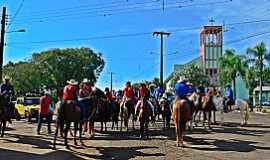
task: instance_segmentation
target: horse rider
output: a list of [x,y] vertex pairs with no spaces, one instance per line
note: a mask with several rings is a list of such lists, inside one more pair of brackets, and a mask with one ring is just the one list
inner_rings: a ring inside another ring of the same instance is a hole
[[187,96],[189,91],[189,85],[188,87],[187,82],[185,79],[181,79],[183,80],[180,80],[176,83],[175,88],[176,96],[180,99],[184,99],[188,100]]
[[230,84],[228,84],[227,87],[225,97],[224,112],[228,112],[229,108],[228,107],[234,104],[234,97],[232,89]]
[[158,86],[155,90],[155,97],[157,101],[159,100],[164,93],[165,92],[163,87],[162,86]]
[[4,78],[4,82],[5,83],[1,84],[0,90],[1,94],[4,98],[4,102],[7,107],[8,111],[7,109],[8,116],[9,118],[8,119],[9,123],[13,123],[11,122],[11,118],[12,118],[15,107],[12,103],[12,101],[15,97],[15,93],[14,88],[11,83],[10,81],[10,77],[9,76],[5,76]]
[[[139,98],[144,100],[144,101],[148,103],[145,103],[149,105],[147,105],[151,111],[151,120],[154,121],[154,110],[155,112],[153,104],[151,103],[149,99],[150,97],[150,92],[148,88],[147,88],[145,83],[141,83],[139,90]],[[135,110],[135,116],[138,117],[139,113],[139,107],[141,106],[142,100],[139,100],[136,105]]]
[[197,93],[199,96],[199,102],[201,106],[203,98],[205,95],[205,88],[202,82],[201,82],[197,89]]
[[89,79],[85,78],[84,78],[80,85],[78,100],[81,112],[79,113],[81,113],[80,118],[81,116],[81,123],[84,127],[84,132],[88,131],[87,130],[87,122],[89,117],[87,117],[87,111],[88,111],[91,104],[90,96],[92,92],[92,88],[90,83],[91,83]]
[[123,101],[122,99],[123,104],[122,105],[126,103],[130,103],[133,107],[134,93],[132,85],[131,87],[131,82],[128,81],[126,84],[126,86],[124,90]]
[[78,87],[77,89],[78,82],[73,79],[70,80],[66,82],[69,84],[65,86],[63,92],[63,98],[62,96],[63,103],[66,103],[67,101],[71,101],[75,104],[77,104],[78,98]]
[[40,99],[40,106],[38,120],[37,134],[40,135],[40,132],[43,121],[43,120],[45,117],[48,125],[48,134],[51,134],[52,133],[51,128],[52,117],[53,115],[52,111],[50,111],[50,106],[52,105],[52,101],[50,96],[50,92],[48,91],[44,91],[43,95]]
[[189,82],[187,82],[188,88],[189,88],[188,92],[188,96],[189,96],[196,92],[196,90],[193,84]]
[[105,89],[105,93],[108,104],[109,102],[110,110],[111,110],[115,107],[114,104],[113,99],[113,95],[109,88],[107,86]]

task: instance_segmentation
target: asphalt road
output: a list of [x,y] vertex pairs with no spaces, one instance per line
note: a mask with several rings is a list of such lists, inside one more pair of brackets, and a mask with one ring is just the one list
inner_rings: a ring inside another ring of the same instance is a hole
[[[36,124],[30,124],[23,120],[18,122],[15,121],[9,128],[5,137],[0,139],[0,160],[50,160],[105,159],[164,159],[173,160],[171,159],[206,160],[228,159],[230,160],[237,159],[254,160],[252,159],[265,160],[270,160],[270,115],[266,114],[251,114],[249,124],[240,128],[239,113],[234,112],[225,115],[225,122],[224,126],[214,125],[212,130],[207,130],[200,126],[194,129],[192,133],[188,131],[185,137],[188,147],[186,148],[180,148],[175,146],[175,133],[174,129],[163,130],[160,122],[150,127],[150,140],[138,140],[138,131],[125,132],[121,133],[117,130],[112,131],[110,130],[106,133],[96,133],[94,139],[84,138],[82,146],[75,146],[70,138],[71,149],[67,151],[63,145],[63,140],[59,138],[58,143],[57,150],[52,150],[52,142],[53,136],[47,134],[46,126],[42,127],[42,135],[36,135]],[[138,129],[138,122],[135,127]],[[98,123],[96,129],[99,130]]]

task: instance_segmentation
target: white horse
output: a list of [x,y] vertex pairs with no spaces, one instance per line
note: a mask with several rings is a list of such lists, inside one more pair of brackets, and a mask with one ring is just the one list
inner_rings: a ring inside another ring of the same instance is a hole
[[[246,125],[248,121],[249,117],[249,106],[247,102],[248,101],[246,101],[242,99],[236,99],[235,101],[235,105],[231,106],[232,110],[232,111],[239,110],[240,110],[240,117],[241,125]],[[223,100],[224,102],[224,97],[218,96],[214,96],[213,100],[215,104],[217,111],[220,111],[221,120],[221,124],[225,123],[224,122],[224,107]]]

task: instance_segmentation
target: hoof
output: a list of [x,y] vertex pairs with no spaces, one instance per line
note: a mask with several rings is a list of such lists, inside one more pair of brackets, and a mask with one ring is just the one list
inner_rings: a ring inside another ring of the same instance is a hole
[[70,150],[70,147],[68,146],[66,146],[66,149]]
[[53,148],[52,146],[52,150],[56,150],[56,149],[55,145]]

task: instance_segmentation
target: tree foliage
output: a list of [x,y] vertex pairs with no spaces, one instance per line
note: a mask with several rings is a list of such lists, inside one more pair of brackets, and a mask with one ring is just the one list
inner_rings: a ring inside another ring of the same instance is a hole
[[229,50],[226,50],[225,53],[219,60],[220,69],[219,78],[221,84],[224,88],[227,84],[231,84],[233,81],[233,88],[235,92],[235,82],[237,73],[240,73],[241,76],[244,77],[246,76],[247,64],[244,58],[240,58],[240,57],[236,55],[235,50],[231,50],[233,49]]
[[207,84],[208,82],[208,78],[206,74],[204,73],[203,69],[198,66],[194,65],[191,65],[187,67],[180,73],[177,73],[174,75],[172,84],[174,85],[179,79],[179,78],[183,76],[187,81],[195,85],[196,86],[200,85],[201,83],[203,84]]
[[80,81],[84,78],[88,78],[91,82],[93,86],[98,78],[104,67],[105,63],[102,57],[101,53],[96,53],[89,48],[69,48],[65,49],[53,49],[46,51],[38,53],[33,53],[32,57],[29,61],[14,63],[11,62],[4,66],[4,74],[10,76],[14,85],[16,89],[19,93],[32,92],[40,89],[44,85],[48,86],[56,89],[65,85],[67,80],[74,79]]

